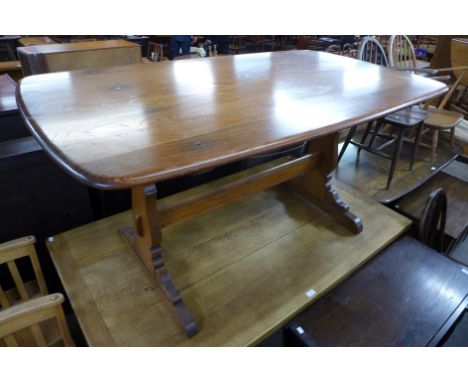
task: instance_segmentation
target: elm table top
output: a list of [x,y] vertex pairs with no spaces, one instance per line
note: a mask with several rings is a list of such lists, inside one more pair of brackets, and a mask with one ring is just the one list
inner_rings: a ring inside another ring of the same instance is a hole
[[106,189],[123,188],[152,183],[220,165],[315,137],[332,133],[362,122],[368,121],[445,92],[447,87],[439,82],[348,58],[316,51],[289,51],[219,57],[150,64],[118,66],[92,70],[54,73],[27,77],[18,86],[17,99],[20,110],[35,137],[54,159],[79,180],[93,187]]

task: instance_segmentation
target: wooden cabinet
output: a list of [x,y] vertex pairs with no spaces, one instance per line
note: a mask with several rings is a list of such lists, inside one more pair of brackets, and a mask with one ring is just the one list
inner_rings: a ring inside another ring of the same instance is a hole
[[141,63],[141,46],[134,43],[122,40],[107,40],[105,41],[98,41],[48,45],[41,45],[18,48],[18,51],[24,75],[28,75],[69,70],[90,69],[109,66]]

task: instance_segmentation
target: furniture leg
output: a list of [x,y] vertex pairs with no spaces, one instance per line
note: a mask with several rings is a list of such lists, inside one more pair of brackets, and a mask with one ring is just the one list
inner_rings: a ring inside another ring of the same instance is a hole
[[437,149],[439,133],[439,131],[437,128],[433,128],[432,135],[432,145],[431,162],[433,163],[435,162],[435,158]]
[[388,190],[392,181],[394,174],[398,161],[401,150],[402,144],[403,132],[404,128],[403,127],[399,127],[399,131],[393,154],[392,159],[389,176],[387,182],[386,189]]
[[[363,145],[372,127],[373,123],[373,121],[369,121],[366,129],[364,133],[360,143]],[[361,149],[361,147],[358,147],[358,149],[357,153],[359,154]]]
[[357,127],[358,126],[354,126],[350,128],[350,129],[343,145],[339,154],[338,161],[339,162],[344,154],[354,134]]
[[450,129],[450,145],[453,146],[454,146],[455,140],[455,128],[457,127],[454,127]]
[[293,192],[310,201],[329,214],[337,221],[351,231],[356,234],[363,230],[363,225],[358,217],[349,211],[349,206],[344,203],[332,186],[331,182],[332,176],[331,174],[335,169],[337,165],[337,150],[339,134],[336,133],[311,141],[308,148],[309,153],[315,153],[320,152],[321,154],[318,164],[313,168],[309,169],[299,176],[289,181],[288,185]]
[[376,126],[372,134],[368,147],[371,148],[374,142],[375,138],[379,132],[381,128],[383,125],[383,120],[379,120],[376,124]]
[[411,157],[410,163],[409,170],[412,170],[413,165],[416,158],[421,140],[422,134],[423,122],[422,122],[418,124],[416,132],[414,144]]
[[198,326],[191,313],[185,305],[180,294],[176,288],[168,271],[165,265],[160,245],[161,239],[161,231],[157,205],[157,191],[154,185],[147,186],[136,186],[132,188],[132,208],[134,224],[134,229],[128,227],[124,227],[119,230],[120,235],[129,246],[138,256],[163,293],[163,296],[169,304],[170,309],[184,329],[190,338],[198,332]]

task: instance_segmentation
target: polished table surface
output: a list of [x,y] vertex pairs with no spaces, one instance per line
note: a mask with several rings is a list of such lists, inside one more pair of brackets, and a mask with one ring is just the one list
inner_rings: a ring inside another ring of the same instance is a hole
[[[39,142],[61,165],[79,180],[91,186],[101,188],[126,188],[141,184],[148,184],[220,165],[290,144],[333,133],[350,126],[373,119],[445,92],[447,87],[439,82],[348,58],[315,51],[289,51],[218,57],[143,65],[118,66],[94,70],[64,72],[26,77],[20,84],[17,99],[20,110]],[[48,45],[46,49],[57,49],[55,45]]]
[[464,309],[468,292],[468,269],[425,246],[413,238],[406,236],[392,244],[341,284],[294,319],[290,326],[295,333],[303,333],[301,337],[307,344],[317,346],[418,346],[437,345]]
[[12,79],[7,75],[0,75],[0,115],[9,114],[18,111],[15,96],[16,85]]

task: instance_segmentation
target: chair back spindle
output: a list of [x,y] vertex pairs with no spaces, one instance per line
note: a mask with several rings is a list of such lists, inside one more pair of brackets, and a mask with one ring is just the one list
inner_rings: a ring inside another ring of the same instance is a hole
[[358,55],[359,60],[365,61],[371,63],[384,66],[388,66],[388,62],[386,54],[384,49],[380,43],[375,37],[371,36],[367,36],[362,40]]
[[404,35],[393,35],[390,37],[389,50],[389,63],[391,67],[396,67],[403,68],[401,67],[412,68],[416,68],[416,56],[414,52],[414,48],[412,43],[408,37]]

